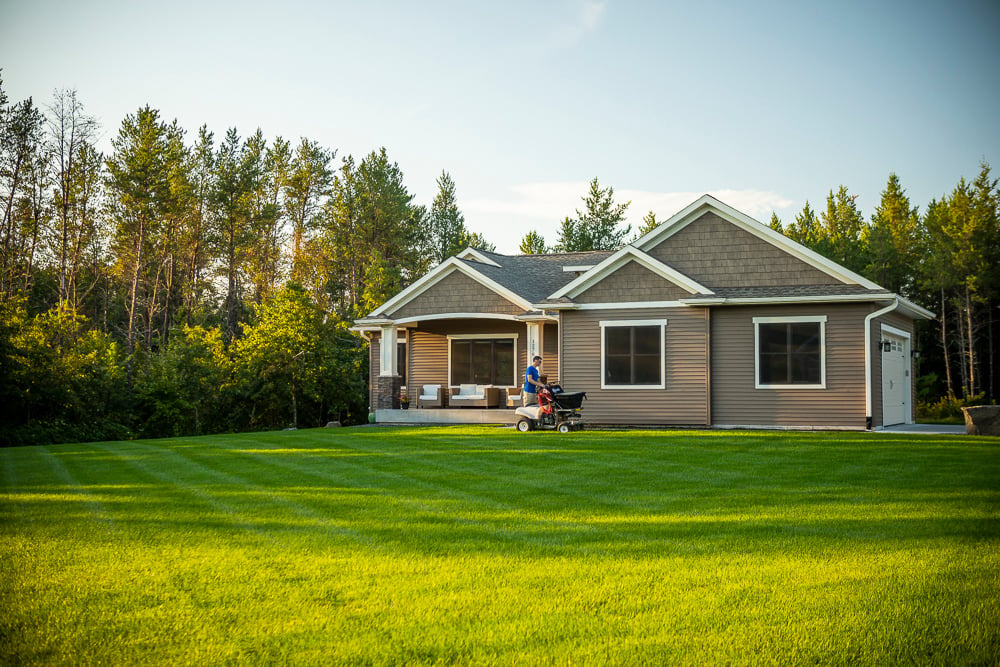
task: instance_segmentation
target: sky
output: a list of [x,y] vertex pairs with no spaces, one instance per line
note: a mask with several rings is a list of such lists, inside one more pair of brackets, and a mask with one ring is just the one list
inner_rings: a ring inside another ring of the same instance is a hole
[[952,191],[961,176],[973,181],[984,159],[1000,177],[1000,1],[726,1],[680,2],[567,0],[490,2],[421,0],[239,2],[112,0],[0,0],[0,61],[4,89],[13,103],[31,96],[44,109],[57,89],[75,89],[86,110],[103,124],[99,148],[107,153],[123,119],[147,104],[186,129],[191,142],[203,124],[220,140],[231,126],[245,137],[260,128],[266,137],[307,138],[358,160],[383,146],[400,168],[415,203],[430,205],[442,171],[452,175],[467,226],[506,253],[514,253],[530,229],[555,244],[560,220],[577,212],[594,177],[621,202],[630,201],[629,220],[635,229],[649,210],[664,220],[706,192],[766,224],[773,210],[787,225],[807,202],[822,211],[828,193],[845,184],[867,218],[873,213],[891,172],[897,174],[912,203],[921,208]]

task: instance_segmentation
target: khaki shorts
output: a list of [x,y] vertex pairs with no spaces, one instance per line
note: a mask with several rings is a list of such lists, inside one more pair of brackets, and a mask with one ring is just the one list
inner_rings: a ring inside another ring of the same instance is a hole
[[523,406],[538,405],[537,393],[522,392],[524,399]]

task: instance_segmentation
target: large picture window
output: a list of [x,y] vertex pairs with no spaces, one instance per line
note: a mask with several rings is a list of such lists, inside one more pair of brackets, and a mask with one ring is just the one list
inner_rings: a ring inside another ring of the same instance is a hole
[[602,321],[600,324],[602,332],[602,388],[661,389],[665,387],[664,340],[664,328],[667,320],[640,320],[636,321]]
[[467,383],[490,385],[508,385],[517,384],[515,376],[515,338],[453,338],[450,342],[451,368],[451,384],[455,385]]
[[825,388],[825,327],[826,317],[809,316],[805,317],[754,317],[756,357],[756,388]]

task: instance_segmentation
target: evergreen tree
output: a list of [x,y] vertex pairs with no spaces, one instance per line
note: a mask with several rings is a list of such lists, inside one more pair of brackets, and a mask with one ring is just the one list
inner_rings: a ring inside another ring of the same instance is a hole
[[433,200],[427,222],[428,226],[431,259],[433,263],[438,263],[459,252],[469,245],[469,233],[465,226],[464,217],[458,208],[455,183],[447,172],[443,172],[437,179],[438,191]]
[[531,230],[523,237],[519,248],[519,252],[524,255],[545,254],[548,250],[543,237],[535,230]]
[[907,295],[912,294],[917,267],[923,256],[919,241],[919,215],[917,209],[911,205],[896,173],[891,173],[869,226],[864,231],[864,243],[868,251],[868,263],[863,273],[877,283],[898,294]]
[[557,248],[561,252],[617,249],[622,246],[631,229],[628,224],[623,228],[618,227],[625,219],[625,214],[631,202],[620,204],[614,203],[614,192],[612,187],[601,188],[596,177],[591,181],[588,194],[583,199],[586,209],[582,212],[577,208],[577,219],[565,218],[561,223]]

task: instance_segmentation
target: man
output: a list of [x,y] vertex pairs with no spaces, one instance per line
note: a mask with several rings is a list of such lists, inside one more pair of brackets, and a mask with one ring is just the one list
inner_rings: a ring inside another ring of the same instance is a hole
[[526,368],[525,375],[525,379],[523,388],[524,404],[525,406],[538,404],[537,395],[537,388],[543,386],[539,379],[539,369],[542,363],[542,358],[537,355],[533,357],[531,365]]

